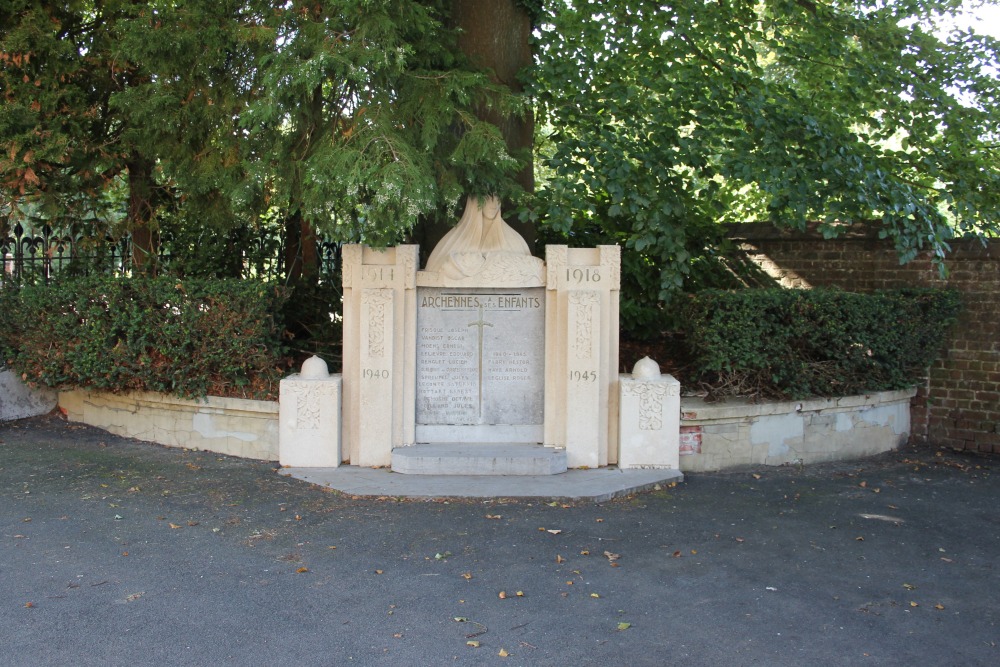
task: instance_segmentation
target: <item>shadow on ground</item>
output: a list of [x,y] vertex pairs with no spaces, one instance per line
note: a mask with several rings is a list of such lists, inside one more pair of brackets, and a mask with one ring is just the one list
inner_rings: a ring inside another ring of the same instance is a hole
[[144,444],[48,417],[0,424],[0,639],[6,665],[379,665],[383,664],[620,665],[993,665],[1000,661],[995,559],[1000,550],[1000,459],[930,449],[908,450],[856,463],[690,475],[682,485],[602,504],[551,503],[543,500],[407,501],[353,498],[275,474],[274,465]]

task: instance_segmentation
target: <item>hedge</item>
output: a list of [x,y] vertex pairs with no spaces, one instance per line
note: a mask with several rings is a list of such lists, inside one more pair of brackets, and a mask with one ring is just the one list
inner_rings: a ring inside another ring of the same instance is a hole
[[0,358],[28,380],[56,388],[80,387],[119,393],[136,390],[157,391],[185,398],[215,395],[259,398],[276,396],[278,383],[284,372],[279,313],[286,297],[283,289],[248,281],[205,279],[91,277],[65,280],[49,285],[15,287],[8,284],[0,285]]
[[827,289],[798,290],[776,289],[751,289],[735,291],[707,290],[690,296],[684,311],[686,341],[698,381],[712,388],[715,394],[738,393],[783,398],[842,395],[907,388],[919,381],[941,350],[949,326],[954,323],[961,308],[959,294],[949,290],[911,289],[858,293]]

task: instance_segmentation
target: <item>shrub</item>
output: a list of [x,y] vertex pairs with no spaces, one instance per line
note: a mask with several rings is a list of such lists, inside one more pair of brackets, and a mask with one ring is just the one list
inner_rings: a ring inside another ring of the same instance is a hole
[[864,294],[825,289],[803,290],[751,289],[736,291],[707,290],[690,296],[685,308],[686,338],[698,380],[712,387],[717,394],[744,393],[793,398],[815,395],[841,395],[906,388],[919,381],[940,350],[948,329],[961,309],[957,292],[941,290],[894,290]]
[[125,278],[95,277],[62,281],[48,286],[0,287],[0,358],[29,380],[57,388],[79,387],[118,392],[146,389],[188,398],[212,395],[259,397],[277,394],[277,384],[283,373],[281,330],[275,316],[284,305],[284,290],[259,283],[230,280],[180,280],[169,278]]

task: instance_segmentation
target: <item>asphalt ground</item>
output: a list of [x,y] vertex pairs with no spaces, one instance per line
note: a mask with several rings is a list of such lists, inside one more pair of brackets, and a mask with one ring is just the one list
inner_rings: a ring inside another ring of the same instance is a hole
[[274,464],[161,447],[47,417],[0,424],[0,659],[3,665],[492,665],[999,665],[1000,459],[921,447],[854,463],[755,469],[723,474],[689,474],[681,484],[601,504],[538,500],[410,500],[352,497],[276,474]]

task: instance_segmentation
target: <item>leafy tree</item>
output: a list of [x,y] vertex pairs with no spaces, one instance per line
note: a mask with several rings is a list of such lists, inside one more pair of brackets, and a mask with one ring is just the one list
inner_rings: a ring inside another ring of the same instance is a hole
[[263,5],[259,21],[271,44],[259,59],[254,84],[259,91],[239,121],[253,150],[248,157],[250,181],[258,194],[287,212],[290,273],[295,274],[294,260],[310,267],[310,236],[317,228],[336,240],[360,240],[377,245],[399,240],[418,220],[454,206],[462,192],[503,190],[519,164],[510,156],[498,127],[480,119],[473,109],[487,107],[502,114],[512,112],[517,101],[484,74],[468,66],[456,45],[455,33],[446,26],[447,3],[398,0],[343,0],[323,3],[298,2]]
[[[721,221],[760,219],[795,227],[817,218],[832,236],[839,220],[877,218],[905,261],[924,251],[941,259],[953,234],[993,234],[1000,222],[998,43],[964,31],[940,39],[925,26],[957,0],[794,0],[726,1],[442,0],[186,0],[76,0],[61,3],[9,0],[0,10],[0,185],[9,202],[34,201],[54,215],[75,215],[81,201],[122,202],[127,226],[138,237],[140,254],[154,250],[156,230],[177,224],[188,247],[197,247],[203,229],[219,229],[216,247],[232,249],[260,219],[283,222],[288,275],[310,281],[315,233],[378,245],[398,241],[419,223],[446,218],[464,193],[492,193],[515,199],[533,186],[522,152],[531,144],[532,109],[539,120],[535,156],[538,196],[524,199],[524,218],[575,243],[616,242],[626,245],[627,318],[652,324],[660,305],[687,282],[711,280]],[[535,64],[527,69],[527,33],[536,25]],[[518,90],[526,79],[533,110]]]
[[941,260],[954,234],[993,234],[1000,226],[1000,118],[997,41],[965,31],[940,39],[926,27],[938,13],[955,9],[953,0],[887,0],[873,4],[844,0],[763,0],[758,2],[683,0],[669,4],[636,0],[606,3],[551,0],[539,29],[538,62],[530,84],[544,128],[537,167],[543,175],[534,213],[551,230],[564,235],[625,244],[632,298],[622,306],[636,328],[653,325],[657,306],[711,262],[704,249],[720,242],[720,221],[765,220],[795,228],[820,219],[825,234],[836,235],[838,221],[876,218],[904,262],[924,251]]
[[133,263],[137,270],[155,271],[158,219],[165,208],[183,194],[192,214],[205,214],[211,207],[197,205],[219,200],[219,185],[232,154],[231,122],[241,90],[229,73],[237,55],[235,3],[195,0],[183,3],[139,3],[126,0],[56,3],[13,0],[0,13],[0,77],[5,105],[0,118],[0,142],[5,150],[0,165],[0,183],[14,201],[40,201],[52,218],[101,219],[79,205],[81,191],[95,204],[107,193],[120,192],[127,229],[133,238]]
[[183,220],[187,226],[239,226],[266,214],[285,218],[286,271],[291,278],[315,279],[315,230],[337,239],[382,244],[399,240],[419,220],[455,207],[463,192],[507,194],[515,190],[514,174],[522,165],[510,155],[500,129],[482,117],[506,117],[521,103],[484,71],[467,63],[448,24],[448,2],[403,0],[340,0],[324,2],[253,0],[190,0],[186,2],[113,0],[60,3],[14,0],[0,13],[0,74],[5,104],[0,120],[0,183],[13,200],[47,200],[57,212],[81,189],[95,198],[103,191],[120,190],[127,203],[127,227],[137,244],[137,267],[154,254],[157,228],[167,220]]

